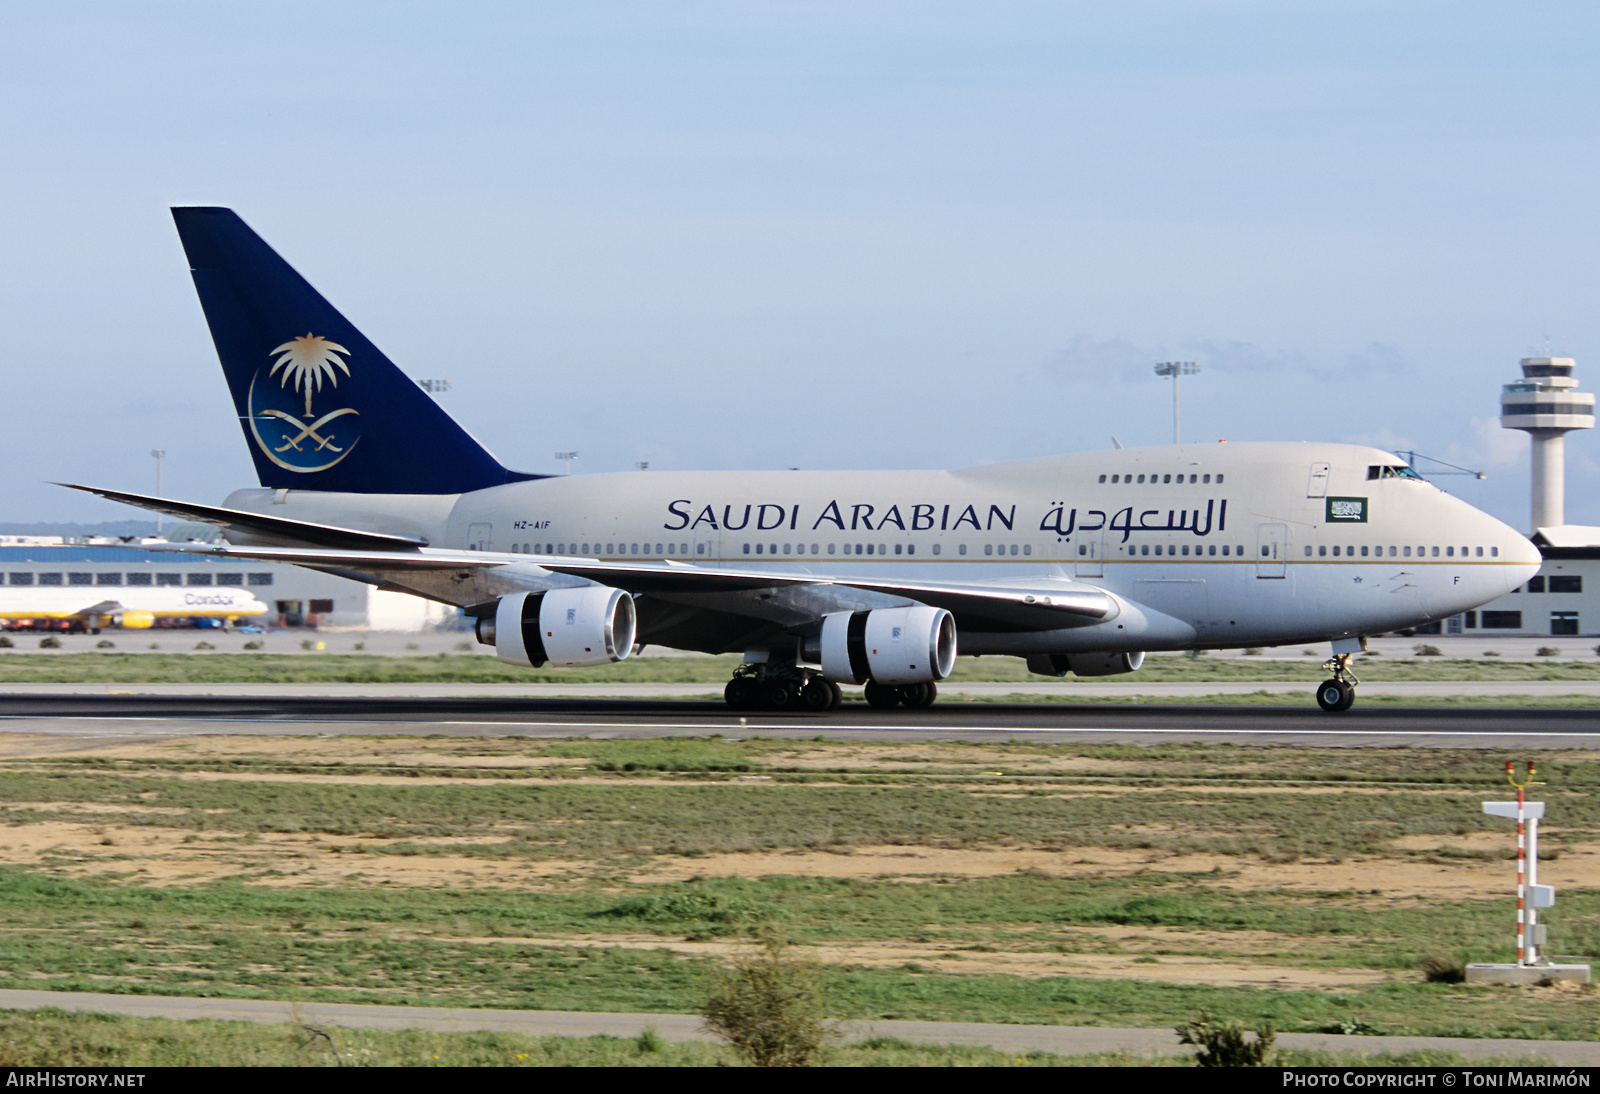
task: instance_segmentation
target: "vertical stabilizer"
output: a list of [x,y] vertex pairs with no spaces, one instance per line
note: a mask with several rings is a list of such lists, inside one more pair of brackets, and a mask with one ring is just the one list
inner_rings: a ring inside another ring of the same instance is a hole
[[434,494],[464,492],[537,476],[508,471],[390,361],[232,211],[224,208],[184,207],[172,211],[200,299],[262,486],[362,493]]

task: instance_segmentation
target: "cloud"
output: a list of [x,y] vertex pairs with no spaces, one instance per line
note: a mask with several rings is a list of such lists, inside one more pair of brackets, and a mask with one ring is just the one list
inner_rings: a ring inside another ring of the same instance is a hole
[[1468,431],[1471,441],[1465,445],[1460,442],[1452,442],[1446,449],[1447,458],[1468,467],[1508,467],[1524,463],[1529,457],[1529,441],[1522,431],[1502,428],[1499,417],[1471,419]]
[[1079,335],[1066,346],[1048,355],[1038,366],[1043,372],[1055,379],[1076,382],[1084,381],[1129,383],[1154,378],[1153,365],[1166,357],[1161,347],[1138,347],[1123,339],[1098,340],[1088,335]]
[[1361,351],[1347,355],[1345,365],[1341,374],[1342,378],[1366,377],[1377,375],[1398,375],[1411,373],[1412,367],[1398,346],[1373,341],[1368,343]]
[[1276,372],[1299,365],[1301,361],[1300,355],[1278,350],[1266,349],[1253,343],[1235,340],[1218,341],[1210,340],[1189,340],[1184,345],[1185,350],[1199,361],[1202,369],[1227,373],[1259,374]]
[[1386,425],[1375,430],[1346,437],[1345,443],[1370,446],[1394,453],[1413,450],[1415,442],[1412,438],[1398,434]]

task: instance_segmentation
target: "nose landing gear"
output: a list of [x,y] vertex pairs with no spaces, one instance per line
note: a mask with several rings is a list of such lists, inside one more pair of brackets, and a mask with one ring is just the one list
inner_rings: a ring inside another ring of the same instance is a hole
[[1355,689],[1359,682],[1349,665],[1354,654],[1345,653],[1332,655],[1322,667],[1332,674],[1332,678],[1321,684],[1317,690],[1317,701],[1323,711],[1331,713],[1346,712],[1355,702]]

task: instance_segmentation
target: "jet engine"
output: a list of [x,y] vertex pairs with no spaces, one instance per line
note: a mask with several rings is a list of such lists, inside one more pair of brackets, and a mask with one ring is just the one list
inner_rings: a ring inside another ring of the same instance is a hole
[[931,683],[946,678],[952,671],[957,650],[956,629],[951,613],[944,609],[918,605],[908,607],[832,613],[824,617],[821,635],[807,644],[806,659],[821,662],[823,676],[834,682],[856,684],[870,679],[886,686]]
[[622,661],[632,652],[636,630],[635,606],[630,595],[619,589],[598,585],[554,590],[544,593],[517,593],[498,600],[494,617],[480,617],[475,628],[479,643],[492,645],[501,661],[526,667],[540,667],[547,662],[564,667],[587,667]]
[[1041,654],[1028,656],[1026,660],[1027,667],[1031,673],[1049,676],[1064,677],[1070,672],[1083,677],[1112,675],[1136,671],[1142,666],[1145,656],[1144,652],[1091,653],[1060,655]]
[[116,613],[113,617],[113,622],[117,625],[126,629],[148,629],[154,625],[154,614],[149,611],[123,611]]

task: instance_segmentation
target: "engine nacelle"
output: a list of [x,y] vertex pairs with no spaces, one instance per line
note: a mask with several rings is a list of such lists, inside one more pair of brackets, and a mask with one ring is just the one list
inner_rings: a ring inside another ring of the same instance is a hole
[[147,611],[123,611],[113,615],[112,620],[115,624],[126,629],[148,629],[154,625],[155,619],[153,612]]
[[1058,655],[1041,654],[1028,656],[1025,661],[1031,673],[1049,676],[1064,677],[1070,672],[1078,676],[1088,677],[1112,675],[1136,671],[1142,666],[1145,656],[1144,652],[1093,653]]
[[526,667],[540,667],[547,662],[564,667],[587,667],[622,661],[631,653],[636,633],[636,615],[632,597],[622,590],[602,585],[552,590],[545,593],[517,593],[498,600],[494,618],[479,618],[476,629],[479,642],[492,645],[501,661]]
[[817,653],[824,677],[836,682],[855,684],[871,679],[886,686],[932,682],[949,677],[957,651],[956,628],[949,610],[924,606],[869,610],[825,615]]

